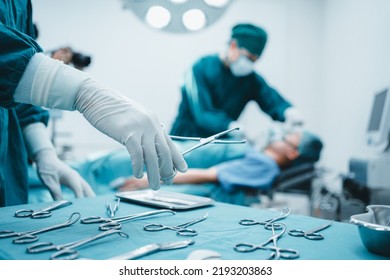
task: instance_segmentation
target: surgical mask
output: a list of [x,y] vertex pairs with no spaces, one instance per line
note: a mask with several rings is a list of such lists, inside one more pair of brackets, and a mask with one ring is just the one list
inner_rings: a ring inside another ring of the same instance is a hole
[[237,60],[231,63],[230,68],[233,75],[237,77],[241,77],[246,76],[252,73],[253,71],[254,66],[254,62],[244,55],[241,55]]

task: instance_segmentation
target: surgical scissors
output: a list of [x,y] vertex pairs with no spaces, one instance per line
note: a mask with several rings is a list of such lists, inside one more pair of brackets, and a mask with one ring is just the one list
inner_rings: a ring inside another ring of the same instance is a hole
[[51,210],[53,210],[67,206],[72,204],[72,202],[64,200],[62,200],[53,204],[48,207],[38,210],[26,209],[21,209],[16,211],[14,215],[16,217],[23,218],[27,217],[36,218],[46,218],[51,216],[52,215]]
[[169,137],[174,140],[184,140],[195,141],[199,141],[200,143],[190,148],[183,152],[182,153],[183,156],[188,153],[192,151],[210,143],[221,144],[241,144],[246,142],[246,140],[217,140],[217,137],[218,138],[229,133],[230,132],[235,130],[239,130],[239,127],[235,127],[218,133],[210,136],[206,138],[196,137],[175,136],[171,135]]
[[72,225],[78,221],[82,215],[78,212],[73,212],[66,222],[52,226],[35,230],[28,231],[24,232],[17,232],[9,230],[1,230],[0,233],[0,238],[4,238],[17,236],[18,237],[13,240],[13,243],[21,244],[26,243],[30,243],[34,242],[38,240],[38,236],[36,236],[37,234],[55,230],[58,229],[67,227]]
[[298,237],[303,237],[310,240],[320,240],[324,239],[324,236],[322,234],[316,233],[323,230],[331,226],[333,222],[333,219],[330,223],[326,224],[311,230],[307,231],[296,229],[291,230],[287,233],[291,236]]
[[[278,221],[279,221],[286,218],[291,213],[291,209],[287,207],[283,207],[281,211],[279,216],[278,216],[274,218],[263,221],[258,221],[251,219],[243,219],[239,221],[239,224],[246,226],[257,225],[255,224],[264,225],[265,230],[266,229],[271,229],[271,225]],[[273,228],[277,230],[282,229],[281,223],[276,223],[274,227]]]
[[92,216],[81,219],[81,223],[85,224],[100,223],[104,223],[99,226],[99,229],[105,231],[105,230],[114,229],[121,229],[122,225],[119,223],[122,222],[132,220],[138,218],[147,217],[160,214],[161,213],[170,213],[174,215],[175,215],[175,211],[169,210],[164,209],[162,210],[157,210],[151,211],[135,214],[117,217],[115,218],[105,218],[97,216]]
[[81,240],[69,243],[59,245],[55,245],[50,242],[42,242],[31,246],[27,248],[27,253],[39,253],[49,251],[59,251],[51,255],[50,259],[55,260],[70,260],[75,259],[79,256],[79,252],[74,249],[83,245],[108,236],[110,235],[117,234],[121,237],[127,238],[130,236],[121,230],[112,229],[111,230],[103,232],[94,236],[89,237]]
[[[286,230],[286,225],[282,223],[272,223],[271,225],[272,233],[271,237],[263,243],[259,245],[248,243],[239,243],[234,246],[234,249],[239,252],[252,252],[258,249],[265,250],[269,250],[273,251],[268,259],[294,259],[299,257],[299,253],[296,249],[281,248],[277,246],[277,240],[282,237]],[[281,231],[275,234],[276,225]],[[266,246],[270,243],[274,246]]]
[[166,226],[162,224],[152,223],[154,224],[148,224],[144,226],[144,230],[147,231],[159,231],[167,229],[172,230],[176,232],[176,234],[183,236],[195,236],[199,233],[196,230],[187,228],[187,227],[202,221],[206,219],[208,215],[208,213],[207,213],[202,217],[194,220],[181,224],[174,226]]

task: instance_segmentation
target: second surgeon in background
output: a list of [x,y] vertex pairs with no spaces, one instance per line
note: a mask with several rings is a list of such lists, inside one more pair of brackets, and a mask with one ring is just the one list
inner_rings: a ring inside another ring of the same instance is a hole
[[231,39],[227,51],[219,55],[215,54],[206,56],[199,59],[186,74],[184,84],[182,88],[182,99],[177,116],[170,131],[172,135],[206,137],[224,130],[239,126],[237,120],[247,104],[251,101],[255,101],[263,111],[276,121],[287,122],[288,126],[300,125],[304,122],[301,113],[286,100],[259,75],[254,70],[254,65],[261,56],[267,40],[267,33],[261,28],[251,24],[239,24],[232,28]]

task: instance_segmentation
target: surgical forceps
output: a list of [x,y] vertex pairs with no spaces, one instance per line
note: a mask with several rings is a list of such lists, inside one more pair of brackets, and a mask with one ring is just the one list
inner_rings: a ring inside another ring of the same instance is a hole
[[260,225],[264,225],[264,228],[269,230],[270,228],[271,230],[271,225],[275,223],[275,226],[273,228],[277,230],[282,229],[282,224],[280,223],[276,223],[275,222],[286,218],[291,213],[291,209],[287,207],[283,207],[281,211],[279,216],[278,216],[274,218],[263,221],[258,221],[251,219],[243,219],[239,221],[239,224],[246,226],[254,225],[258,224]]
[[[272,236],[268,240],[261,244],[257,245],[250,243],[239,243],[234,246],[234,249],[239,252],[250,252],[254,251],[258,249],[265,250],[269,250],[273,251],[268,259],[294,259],[299,257],[299,253],[296,249],[281,248],[277,246],[277,240],[282,237],[286,230],[286,225],[282,223],[272,223],[270,227],[271,227],[272,231]],[[275,233],[275,230],[278,227],[282,231]],[[272,243],[272,246],[266,246],[270,243]]]
[[161,213],[170,213],[174,215],[176,215],[174,211],[170,210],[162,209],[164,210],[159,210],[151,211],[135,214],[113,218],[105,218],[97,216],[92,216],[81,219],[81,223],[85,224],[100,223],[104,223],[99,226],[100,230],[104,231],[112,229],[121,229],[122,225],[119,223],[122,222],[132,220],[138,218],[147,217],[160,214]]
[[159,251],[163,251],[176,249],[185,248],[195,243],[193,240],[183,240],[181,241],[152,244],[147,245],[126,253],[116,256],[108,259],[110,260],[131,260],[139,258]]
[[103,232],[94,236],[89,237],[81,240],[69,243],[59,245],[55,245],[50,242],[42,242],[31,246],[27,248],[27,253],[39,253],[49,251],[59,251],[51,255],[50,259],[55,260],[71,260],[75,259],[79,256],[79,252],[74,249],[83,245],[105,237],[115,234],[119,234],[120,237],[128,238],[130,236],[121,230],[112,229],[111,230]]
[[114,218],[116,212],[118,211],[120,202],[120,198],[117,198],[117,200],[113,207],[112,206],[107,200],[106,205],[106,209],[107,213],[110,218]]
[[35,219],[42,218],[46,218],[51,216],[52,215],[51,210],[53,210],[67,206],[72,204],[73,203],[65,200],[61,200],[53,204],[48,207],[38,210],[26,209],[21,209],[16,211],[14,215],[16,217],[22,218],[26,217],[37,218]]
[[202,217],[194,220],[181,224],[174,226],[166,226],[162,224],[152,223],[154,224],[148,224],[144,226],[144,230],[147,231],[159,231],[167,229],[172,230],[176,232],[176,234],[183,236],[195,236],[199,233],[196,230],[187,228],[187,227],[202,221],[206,219],[208,215],[208,213],[207,213]]
[[192,151],[210,143],[221,144],[241,144],[246,142],[246,140],[217,140],[217,137],[218,138],[229,133],[230,132],[235,130],[239,130],[238,126],[235,128],[229,129],[213,135],[206,138],[196,137],[175,136],[171,135],[169,137],[174,140],[182,140],[199,141],[200,143],[190,148],[183,152],[182,153],[183,156],[188,153]]
[[303,237],[310,240],[323,240],[324,238],[324,236],[322,234],[316,233],[323,230],[331,226],[333,222],[333,220],[329,223],[324,225],[308,231],[305,231],[297,229],[290,230],[288,233],[290,236],[299,237]]
[[52,226],[35,230],[28,231],[24,232],[17,232],[9,230],[1,230],[0,233],[0,238],[4,238],[17,236],[18,237],[13,240],[13,243],[21,244],[26,243],[30,243],[34,242],[38,240],[38,236],[36,236],[37,234],[55,230],[58,229],[67,227],[72,225],[78,221],[82,215],[78,212],[73,212],[66,222]]

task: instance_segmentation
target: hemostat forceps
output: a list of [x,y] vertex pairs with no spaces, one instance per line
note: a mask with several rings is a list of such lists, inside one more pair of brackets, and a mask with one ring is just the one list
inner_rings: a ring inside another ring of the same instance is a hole
[[66,222],[52,226],[35,230],[28,231],[24,232],[17,232],[9,230],[1,230],[0,233],[0,238],[12,237],[16,236],[18,237],[13,240],[13,243],[21,244],[24,243],[31,243],[37,240],[38,240],[38,236],[36,236],[37,234],[55,230],[58,229],[67,227],[72,225],[78,221],[82,215],[78,212],[73,212]]
[[[272,236],[268,240],[263,243],[259,245],[248,243],[239,243],[234,246],[234,249],[239,252],[250,252],[254,251],[258,249],[265,250],[269,250],[273,251],[268,259],[281,259],[279,258],[288,259],[294,259],[299,257],[299,253],[297,250],[293,249],[281,248],[277,246],[277,240],[282,237],[286,230],[286,225],[282,223],[272,223],[270,227],[271,227],[272,231]],[[276,225],[281,231],[275,234]],[[272,246],[267,246],[267,245],[272,242]]]
[[189,226],[202,221],[205,220],[208,215],[208,213],[206,213],[203,217],[175,226],[168,226],[161,224],[154,223],[145,225],[144,228],[145,231],[159,231],[167,229],[175,231],[178,235],[187,236],[195,236],[199,233],[196,230],[187,228]]
[[21,209],[16,211],[14,215],[16,217],[22,218],[26,217],[37,218],[46,218],[51,216],[52,215],[51,210],[53,210],[67,206],[72,204],[72,202],[64,200],[62,200],[53,204],[48,207],[38,210],[26,209]]
[[290,230],[288,233],[290,236],[299,237],[303,237],[310,240],[320,240],[324,239],[324,236],[318,232],[323,230],[331,226],[333,222],[333,219],[330,223],[326,224],[311,230],[305,231],[297,229]]
[[65,244],[59,245],[55,245],[50,242],[42,242],[31,246],[27,248],[27,253],[37,253],[49,251],[59,251],[51,255],[50,259],[55,260],[60,260],[58,259],[66,260],[70,260],[75,259],[79,256],[79,252],[74,249],[83,245],[102,238],[115,234],[119,234],[120,237],[129,238],[128,234],[122,231],[114,229],[103,232],[94,236],[89,237],[81,240]]
[[183,152],[182,153],[183,156],[188,153],[192,151],[210,143],[221,144],[241,144],[246,142],[246,140],[218,140],[216,139],[220,137],[227,134],[232,131],[240,129],[237,127],[235,128],[229,129],[213,135],[206,138],[196,137],[192,137],[176,136],[170,135],[169,137],[174,140],[185,140],[196,141],[200,142],[200,143],[194,146]]
[[275,225],[273,228],[277,230],[282,229],[282,225],[281,223],[275,223],[275,222],[286,218],[291,212],[291,209],[287,207],[283,207],[285,208],[282,208],[280,215],[274,218],[263,221],[258,221],[251,219],[243,219],[239,221],[239,224],[247,226],[259,224],[260,225],[264,225],[264,228],[269,230],[270,229],[272,224],[276,224]]
[[104,231],[106,230],[115,229],[119,229],[123,226],[120,223],[120,222],[132,220],[138,218],[147,217],[157,215],[161,213],[170,213],[174,215],[175,213],[174,211],[170,210],[162,209],[164,210],[159,210],[151,211],[135,214],[124,216],[113,218],[102,218],[104,217],[94,216],[88,217],[81,219],[81,223],[85,224],[100,223],[104,223],[99,226],[99,229]]

